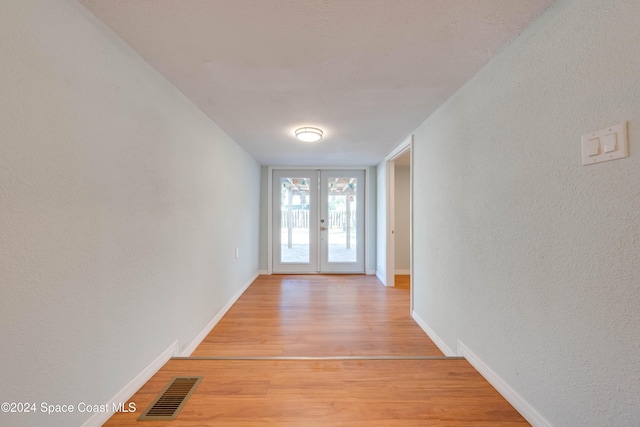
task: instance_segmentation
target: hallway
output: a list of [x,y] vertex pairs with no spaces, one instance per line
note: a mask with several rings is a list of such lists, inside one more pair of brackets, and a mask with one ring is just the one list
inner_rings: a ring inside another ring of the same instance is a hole
[[[138,410],[134,413],[116,413],[105,426],[197,426],[210,425],[233,426],[486,426],[527,426],[527,422],[462,358],[446,358],[409,316],[409,290],[405,288],[384,288],[374,276],[259,276],[189,358],[173,358],[131,398]],[[174,421],[136,421],[140,414],[174,376],[204,376],[203,380]]]

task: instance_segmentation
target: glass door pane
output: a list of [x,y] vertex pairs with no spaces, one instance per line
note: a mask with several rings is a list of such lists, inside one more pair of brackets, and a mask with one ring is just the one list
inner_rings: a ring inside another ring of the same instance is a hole
[[364,211],[363,207],[364,195],[364,171],[336,171],[321,171],[321,212],[320,217],[321,261],[320,268],[321,272],[340,273],[364,273]]
[[353,263],[357,261],[356,251],[357,245],[357,230],[356,226],[357,201],[356,197],[357,193],[357,178],[353,177],[336,177],[328,180],[328,215],[327,224],[328,228],[327,232],[328,244],[328,262],[348,262]]
[[310,195],[309,190],[309,179],[300,177],[284,177],[280,179],[280,191],[281,195],[280,206],[280,242],[281,246],[280,257],[280,263],[309,263],[310,259],[310,248],[309,199]]
[[318,271],[317,248],[317,192],[318,172],[314,170],[301,171],[273,170],[273,271],[277,273],[309,273]]

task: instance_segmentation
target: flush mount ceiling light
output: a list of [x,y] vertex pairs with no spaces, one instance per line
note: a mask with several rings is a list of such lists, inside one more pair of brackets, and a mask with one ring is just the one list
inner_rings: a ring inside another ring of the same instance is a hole
[[321,140],[324,132],[320,129],[312,127],[303,127],[296,130],[295,134],[298,139],[305,142],[315,142]]

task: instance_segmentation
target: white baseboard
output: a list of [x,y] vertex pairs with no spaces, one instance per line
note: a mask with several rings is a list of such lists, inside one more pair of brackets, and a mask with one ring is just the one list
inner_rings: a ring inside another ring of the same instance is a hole
[[227,312],[246,290],[255,280],[258,277],[259,273],[255,273],[252,277],[227,303],[213,318],[195,338],[181,353],[181,357],[189,357],[217,324]]
[[462,342],[458,340],[457,344],[458,350],[458,354],[466,358],[469,363],[511,404],[533,427],[552,427],[552,424],[548,421],[533,407],[498,375],[466,346]]
[[410,275],[410,270],[408,269],[396,269],[394,272],[395,275]]
[[375,275],[377,274],[376,270],[366,270],[365,274],[368,275]]
[[268,271],[270,270],[259,270],[258,273],[258,275],[270,275],[272,274]]
[[412,313],[412,317],[416,322],[443,353],[448,357],[452,357],[457,356],[445,343],[427,324],[414,310]]
[[[121,390],[112,398],[106,404],[108,409],[112,409],[115,404],[116,408],[120,404],[126,404],[131,397],[171,358],[178,355],[178,341],[176,341],[155,359]],[[95,412],[86,422],[82,424],[82,427],[101,427],[113,414],[112,410],[105,412]],[[136,408],[142,410],[145,408]]]

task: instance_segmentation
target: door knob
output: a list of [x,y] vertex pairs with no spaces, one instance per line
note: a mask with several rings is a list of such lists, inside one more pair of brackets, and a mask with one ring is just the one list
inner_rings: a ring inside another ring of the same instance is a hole
[[322,227],[321,225],[320,230],[323,231],[327,230],[327,227]]

